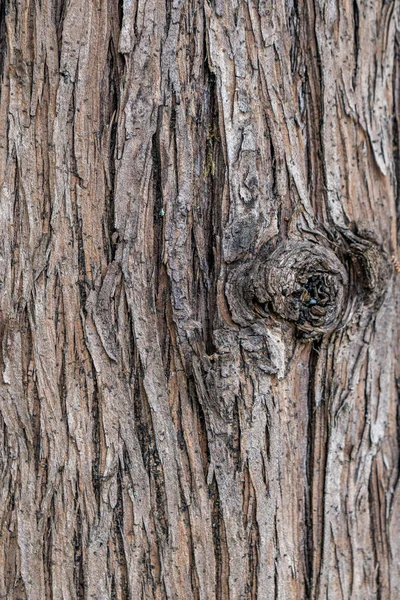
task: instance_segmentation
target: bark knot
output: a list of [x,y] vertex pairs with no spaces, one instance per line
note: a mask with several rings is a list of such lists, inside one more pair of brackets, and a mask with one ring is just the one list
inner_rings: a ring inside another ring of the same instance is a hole
[[306,241],[302,242],[290,240],[278,246],[262,266],[260,279],[255,285],[255,291],[258,301],[268,305],[269,309],[282,318],[295,323],[299,330],[308,334],[323,334],[333,330],[340,324],[347,295],[348,277],[346,269],[339,259],[332,250],[321,245]]
[[343,327],[361,307],[374,310],[379,307],[386,289],[389,276],[388,260],[384,251],[374,242],[346,231],[337,233],[337,242],[329,241],[324,234],[311,232],[305,238],[298,236],[276,243],[269,241],[252,260],[241,261],[231,266],[226,290],[233,320],[241,326],[252,326],[263,323],[267,328],[282,323],[292,323],[303,339],[313,339]]

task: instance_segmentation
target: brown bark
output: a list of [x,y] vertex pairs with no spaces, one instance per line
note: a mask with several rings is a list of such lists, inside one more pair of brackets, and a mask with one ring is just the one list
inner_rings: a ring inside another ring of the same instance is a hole
[[390,256],[397,256],[397,205],[399,77],[398,2],[269,1],[135,0],[3,0],[0,6],[0,333],[1,341],[0,416],[0,598],[15,600],[141,599],[145,600],[394,599],[400,597],[400,545],[399,440],[397,427],[398,281]]

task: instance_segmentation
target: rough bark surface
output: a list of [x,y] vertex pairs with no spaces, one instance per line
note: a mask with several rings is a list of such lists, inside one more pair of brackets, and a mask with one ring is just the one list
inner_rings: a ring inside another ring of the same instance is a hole
[[152,600],[395,599],[400,597],[400,522],[398,398],[398,277],[389,257],[397,255],[400,91],[397,1],[271,0],[0,0],[0,420],[0,598],[11,600]]

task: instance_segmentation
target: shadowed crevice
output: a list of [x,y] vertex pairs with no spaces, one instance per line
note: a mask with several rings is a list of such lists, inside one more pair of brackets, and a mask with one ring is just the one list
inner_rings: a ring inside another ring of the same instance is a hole
[[316,376],[321,347],[321,340],[315,340],[310,348],[309,361],[308,404],[307,408],[308,412],[307,445],[306,471],[307,483],[305,494],[305,514],[306,532],[305,559],[306,577],[305,586],[307,597],[312,598],[315,583],[314,580],[314,558],[316,554],[315,549],[322,547],[323,541],[322,537],[315,538],[315,531],[321,532],[323,519],[323,515],[319,514],[320,522],[316,528],[314,526],[315,511],[319,510],[313,501],[313,494],[315,482],[314,479],[316,473],[314,467],[319,455],[318,448],[316,447],[317,433],[317,428],[315,418],[317,415],[315,398]]
[[76,514],[76,526],[73,538],[74,560],[74,582],[76,593],[76,600],[85,600],[86,597],[85,592],[84,567],[83,560],[83,548],[82,525],[82,516],[80,507],[78,507]]
[[257,501],[255,489],[253,485],[249,468],[248,463],[246,463],[243,474],[244,483],[243,492],[243,509],[244,525],[247,535],[248,544],[247,563],[247,584],[246,586],[247,600],[258,600],[258,581],[260,568],[263,568],[259,561],[259,556],[260,534],[257,518]]
[[201,225],[204,233],[205,251],[204,262],[199,254],[200,267],[203,274],[203,290],[206,295],[204,317],[204,330],[206,353],[211,356],[216,350],[213,334],[213,330],[216,325],[217,312],[217,282],[221,267],[220,260],[221,251],[218,243],[221,238],[221,202],[223,195],[223,185],[226,170],[222,147],[220,117],[219,113],[217,83],[215,75],[211,71],[206,60],[204,70],[204,84],[205,96],[203,122],[203,131],[207,137],[204,144],[203,201],[200,209]]
[[[124,537],[124,513],[123,490],[123,480],[124,474],[120,463],[117,475],[117,486],[118,490],[117,501],[114,511],[113,527],[112,528],[113,546],[112,550],[114,553],[115,560],[113,563],[118,571],[118,589],[115,596],[121,600],[130,600],[128,565]],[[112,573],[113,579],[117,573]]]
[[161,462],[157,447],[156,440],[151,415],[151,411],[143,384],[143,368],[137,355],[137,366],[134,399],[134,413],[135,425],[142,456],[143,463],[148,475],[151,489],[152,507],[155,517],[155,528],[158,539],[164,541],[168,539],[167,501],[163,468]]
[[121,73],[121,65],[112,35],[109,41],[107,57],[103,75],[100,86],[100,132],[102,132],[102,143],[108,159],[105,164],[105,177],[106,181],[105,200],[105,207],[103,219],[103,242],[107,255],[108,262],[112,262],[115,258],[117,243],[117,237],[115,233],[115,184],[116,166],[117,124],[120,101]]
[[[9,0],[3,0],[0,4],[0,83],[4,77],[4,66],[7,50],[7,46],[6,25],[5,20],[8,13],[9,7]],[[0,101],[2,96],[2,87],[0,84]]]
[[[400,35],[396,36],[394,48],[394,56],[393,93],[394,104],[393,111],[393,123],[392,127],[393,135],[393,161],[397,184],[396,189],[396,210],[397,232],[397,243],[400,244],[400,150],[399,146],[400,142]],[[398,255],[396,258],[399,259]]]
[[95,368],[92,364],[93,390],[91,407],[92,427],[92,453],[93,457],[92,462],[92,481],[93,489],[96,501],[98,518],[100,516],[101,492],[101,458],[102,438],[101,407],[100,402],[101,398],[99,392]]
[[216,569],[216,600],[230,600],[229,581],[229,558],[224,519],[223,518],[222,508],[219,493],[218,486],[215,475],[209,489],[209,497],[211,506],[212,526],[212,530]]

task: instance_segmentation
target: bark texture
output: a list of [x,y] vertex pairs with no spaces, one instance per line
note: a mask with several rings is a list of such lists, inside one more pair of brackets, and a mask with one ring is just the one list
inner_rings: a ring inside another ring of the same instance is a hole
[[400,520],[398,400],[398,278],[389,257],[397,255],[400,91],[397,0],[277,0],[0,0],[0,400],[0,598],[11,600],[293,600],[394,600],[400,597]]

